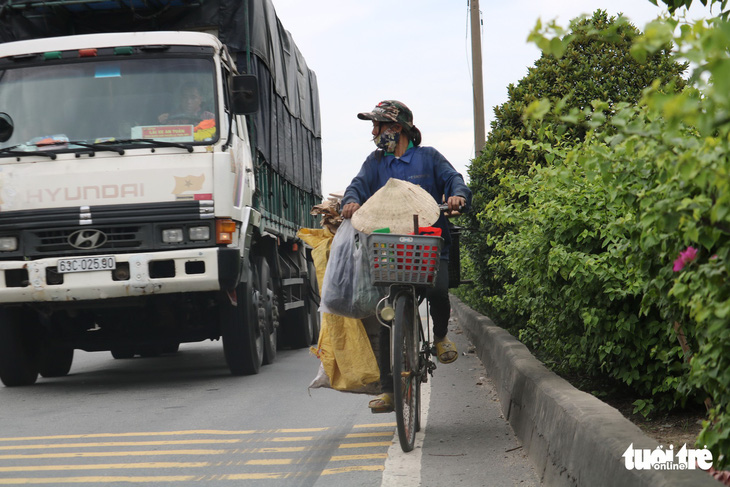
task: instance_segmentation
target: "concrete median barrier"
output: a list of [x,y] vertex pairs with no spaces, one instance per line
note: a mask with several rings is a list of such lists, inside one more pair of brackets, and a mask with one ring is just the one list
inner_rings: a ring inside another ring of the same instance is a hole
[[[603,486],[607,487],[660,486],[684,487],[715,486],[721,485],[703,470],[680,470],[675,463],[672,470],[628,468],[624,454],[631,448],[646,453],[653,452],[660,446],[617,410],[593,396],[579,390],[549,370],[520,342],[505,330],[495,325],[491,320],[468,307],[456,297],[451,296],[453,315],[474,345],[480,358],[497,389],[503,412],[538,472],[544,485],[555,486]],[[682,445],[674,445],[674,452],[678,452]]]

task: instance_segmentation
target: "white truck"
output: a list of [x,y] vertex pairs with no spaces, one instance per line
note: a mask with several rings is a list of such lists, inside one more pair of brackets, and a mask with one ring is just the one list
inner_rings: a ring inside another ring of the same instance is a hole
[[[224,354],[232,375],[257,373],[261,365],[273,361],[279,346],[303,347],[315,342],[318,331],[316,274],[304,244],[295,237],[299,227],[314,225],[309,209],[320,200],[321,157],[316,79],[276,18],[270,0],[178,2],[178,17],[158,18],[154,26],[132,19],[120,26],[120,10],[150,8],[147,2],[101,2],[73,0],[52,2],[53,7],[16,1],[0,15],[0,40],[27,39],[0,43],[0,378],[6,386],[30,385],[41,376],[58,377],[69,373],[75,349],[109,352],[117,359],[176,352],[180,343],[222,338]],[[249,33],[231,32],[225,7],[244,9]],[[52,36],[82,31],[91,24],[98,33]],[[163,27],[187,30],[148,30]]]

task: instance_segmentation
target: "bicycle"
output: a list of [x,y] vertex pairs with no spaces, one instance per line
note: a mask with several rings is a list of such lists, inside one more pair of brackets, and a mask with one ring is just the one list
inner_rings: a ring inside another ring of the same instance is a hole
[[[371,275],[374,286],[388,286],[388,294],[376,305],[376,316],[381,325],[391,329],[391,365],[394,384],[394,408],[400,445],[404,452],[413,451],[416,432],[420,430],[420,393],[421,383],[425,383],[436,368],[435,362],[430,358],[436,354],[431,342],[430,321],[427,317],[425,332],[418,310],[428,288],[434,286],[439,266],[443,239],[437,236],[372,233],[367,237],[367,244]],[[417,222],[413,226],[419,228]]]

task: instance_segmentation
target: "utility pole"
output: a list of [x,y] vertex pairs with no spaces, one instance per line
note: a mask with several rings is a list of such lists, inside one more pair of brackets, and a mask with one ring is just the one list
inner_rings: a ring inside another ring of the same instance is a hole
[[484,147],[486,139],[485,130],[484,100],[483,87],[481,45],[481,21],[479,4],[479,0],[470,0],[471,10],[470,9],[471,27],[472,53],[473,100],[474,110],[474,125],[475,157],[478,157]]

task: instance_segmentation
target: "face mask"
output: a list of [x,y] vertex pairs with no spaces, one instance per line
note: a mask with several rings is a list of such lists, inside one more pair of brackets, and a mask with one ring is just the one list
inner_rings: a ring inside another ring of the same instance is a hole
[[374,143],[378,148],[390,153],[394,153],[399,141],[400,136],[400,132],[396,132],[393,128],[387,128],[374,138]]

